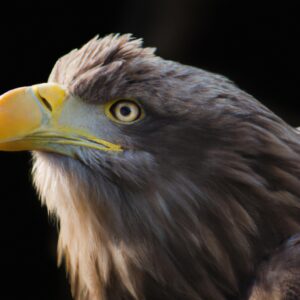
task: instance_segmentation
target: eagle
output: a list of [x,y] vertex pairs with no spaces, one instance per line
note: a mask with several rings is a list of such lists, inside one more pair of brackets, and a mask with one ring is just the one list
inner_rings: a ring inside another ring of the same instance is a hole
[[79,49],[75,49],[57,61],[50,75],[48,82],[12,90],[0,96],[0,150],[5,151],[31,151],[33,158],[33,181],[41,201],[57,219],[59,224],[58,260],[66,265],[74,298],[88,300],[181,300],[300,299],[299,283],[300,261],[299,237],[300,225],[300,138],[298,132],[249,94],[241,90],[227,78],[198,68],[163,59],[156,55],[154,48],[143,47],[141,39],[134,39],[131,34],[113,35],[95,37]]

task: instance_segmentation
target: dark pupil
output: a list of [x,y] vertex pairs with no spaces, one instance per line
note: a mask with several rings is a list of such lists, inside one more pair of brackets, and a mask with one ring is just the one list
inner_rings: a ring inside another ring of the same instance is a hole
[[127,116],[131,113],[131,109],[127,106],[122,106],[120,109],[120,111],[121,115],[126,116]]

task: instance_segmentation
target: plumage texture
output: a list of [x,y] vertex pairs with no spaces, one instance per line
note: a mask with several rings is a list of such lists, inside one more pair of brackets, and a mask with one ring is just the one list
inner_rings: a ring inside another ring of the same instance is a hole
[[258,270],[254,285],[250,293],[249,300],[296,300],[300,299],[300,235],[298,234],[291,238],[272,254],[271,258],[261,264]]
[[300,230],[300,141],[296,131],[248,94],[239,89],[225,77],[157,57],[152,49],[142,48],[140,40],[133,40],[130,35],[118,36],[111,35],[101,39],[95,38],[79,50],[75,50],[59,59],[48,80],[62,84],[74,95],[90,105],[96,105],[118,98],[138,99],[146,112],[146,118],[129,126],[111,123],[109,128],[98,128],[110,132],[110,142],[119,142],[127,151],[112,154],[78,147],[76,160],[56,154],[34,152],[34,182],[43,202],[58,219],[60,224],[59,257],[65,259],[74,294],[77,299],[130,300],[134,299],[157,300],[209,300],[242,299],[263,257],[268,256],[281,242]]

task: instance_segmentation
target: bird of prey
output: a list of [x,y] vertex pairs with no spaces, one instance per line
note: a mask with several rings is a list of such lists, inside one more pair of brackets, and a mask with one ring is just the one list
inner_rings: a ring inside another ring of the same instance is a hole
[[291,285],[281,293],[274,291],[275,299],[300,299],[299,289],[293,277],[294,270],[289,263],[289,256],[297,261],[298,247],[293,238],[300,230],[300,139],[297,131],[251,96],[241,90],[225,77],[158,57],[152,48],[143,48],[141,40],[133,38],[129,35],[110,35],[100,39],[96,37],[79,49],[74,50],[57,61],[47,83],[19,88],[6,93],[0,97],[0,149],[4,151],[32,151],[34,183],[42,202],[59,221],[58,257],[65,262],[75,299],[95,300],[240,300],[250,296],[252,300],[273,293],[269,284],[274,270],[288,274],[283,281],[277,273],[274,290]]

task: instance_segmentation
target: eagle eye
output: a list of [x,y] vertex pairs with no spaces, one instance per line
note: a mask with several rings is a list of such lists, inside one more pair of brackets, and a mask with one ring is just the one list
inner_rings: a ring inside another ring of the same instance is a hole
[[107,116],[112,120],[116,122],[123,123],[132,123],[142,118],[143,114],[142,107],[134,101],[132,100],[123,99],[115,101],[114,101],[107,104],[105,110]]

